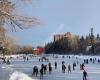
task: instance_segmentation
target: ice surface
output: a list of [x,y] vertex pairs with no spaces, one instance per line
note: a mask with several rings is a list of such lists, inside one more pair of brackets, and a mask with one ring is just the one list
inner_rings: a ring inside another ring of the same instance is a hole
[[[80,56],[76,55],[76,56],[71,55],[71,59],[68,59],[66,54],[65,58],[62,58],[63,55],[58,55],[58,56],[57,60],[55,57],[54,59],[52,55],[50,56],[48,56],[49,62],[39,62],[39,57],[37,57],[29,58],[29,61],[23,62],[25,61],[21,59],[23,58],[18,58],[17,60],[17,56],[20,56],[18,55],[12,55],[15,57],[10,60],[11,62],[11,64],[10,65],[4,64],[0,64],[0,80],[40,80],[40,76],[38,73],[38,77],[33,76],[32,74],[32,70],[34,65],[37,65],[39,68],[39,70],[41,66],[39,66],[43,63],[44,64],[49,64],[47,63],[51,62],[53,69],[52,73],[50,75],[48,71],[47,72],[46,76],[45,74],[43,80],[82,80],[82,71],[80,71],[80,68],[79,66],[82,62],[83,64],[83,59],[88,59],[92,57],[93,58],[95,58],[100,59],[100,56]],[[98,63],[97,60],[94,64],[92,63],[87,64],[86,63],[85,68],[88,74],[88,80],[100,80],[100,63]],[[65,62],[66,67],[69,64],[73,65],[72,64],[73,62],[77,62],[78,60],[79,64],[76,67],[75,71],[72,71],[69,75],[67,69],[65,73],[62,73],[61,69],[61,65],[62,61],[66,61]],[[58,65],[57,69],[55,71],[54,66],[54,62],[57,61]],[[77,60],[76,58],[77,56]]]

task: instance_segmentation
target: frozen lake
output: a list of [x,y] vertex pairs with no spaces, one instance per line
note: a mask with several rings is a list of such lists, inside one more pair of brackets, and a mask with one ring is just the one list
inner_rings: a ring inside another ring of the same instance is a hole
[[[58,55],[58,58],[55,58],[51,56],[48,57],[49,61],[50,62],[39,62],[39,57],[37,57],[29,58],[29,61],[25,61],[25,63],[21,58],[17,60],[16,57],[14,59],[10,60],[11,62],[11,64],[10,65],[4,64],[0,64],[0,80],[40,80],[40,76],[38,73],[38,77],[33,76],[32,74],[33,66],[36,65],[39,67],[40,70],[41,64],[49,64],[47,63],[51,62],[53,69],[51,74],[49,74],[48,70],[46,76],[45,74],[43,80],[82,80],[82,75],[83,77],[82,72],[84,72],[80,70],[80,66],[79,66],[82,62],[83,64],[83,59],[89,59],[90,57],[98,59],[100,58],[99,56],[70,56],[72,57],[69,59],[66,54],[64,58],[62,58],[62,55]],[[94,64],[92,62],[88,64],[85,64],[85,70],[87,71],[88,75],[88,80],[100,80],[100,63],[97,62],[97,59]],[[62,64],[62,61],[65,61],[66,68],[69,63],[70,64],[71,64],[72,66],[73,62],[77,62],[78,60],[79,64],[78,63],[75,69],[75,71],[71,70],[73,71],[69,74],[68,75],[67,68],[65,73],[62,73],[62,67],[61,69]],[[58,64],[58,65],[57,69],[54,68],[54,64],[55,60]],[[22,77],[23,79],[20,78]],[[75,58],[77,57],[77,59]]]

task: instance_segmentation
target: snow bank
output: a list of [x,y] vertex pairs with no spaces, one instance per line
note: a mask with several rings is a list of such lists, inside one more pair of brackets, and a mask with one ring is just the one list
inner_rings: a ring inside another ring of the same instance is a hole
[[14,72],[10,75],[10,79],[8,80],[35,80],[37,79],[33,79],[31,78],[27,75],[21,72],[16,71]]

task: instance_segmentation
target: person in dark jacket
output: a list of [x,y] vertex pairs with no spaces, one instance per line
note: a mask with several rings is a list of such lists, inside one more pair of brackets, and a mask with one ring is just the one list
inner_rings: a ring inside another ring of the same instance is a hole
[[68,68],[68,73],[71,73],[71,65],[69,63]]
[[35,73],[37,78],[38,72],[38,67],[36,65],[36,72]]
[[47,65],[44,65],[43,68],[44,74],[46,74],[47,69]]
[[51,74],[52,70],[52,66],[50,62],[48,65],[49,69],[49,74]]
[[43,68],[41,68],[40,71],[40,79],[43,79]]
[[65,73],[65,70],[66,68],[65,64],[62,64],[62,72]]
[[55,69],[57,69],[57,62],[55,62]]
[[38,67],[36,66],[33,67],[33,71],[32,75],[35,75],[37,78],[38,72]]
[[73,70],[75,70],[76,64],[74,61],[73,66]]
[[84,69],[83,74],[83,80],[87,80],[87,73]]

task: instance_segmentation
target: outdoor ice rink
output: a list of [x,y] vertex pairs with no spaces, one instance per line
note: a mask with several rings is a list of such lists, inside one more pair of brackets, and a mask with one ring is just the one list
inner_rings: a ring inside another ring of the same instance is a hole
[[[76,56],[71,57],[70,59],[66,57],[68,56],[66,54],[64,58],[62,58],[62,55],[58,55],[58,58],[57,59],[51,56],[48,57],[49,61],[50,62],[39,62],[39,57],[34,57],[29,59],[29,61],[24,62],[20,57],[18,60],[15,58],[11,60],[10,59],[11,63],[10,65],[4,64],[0,64],[0,80],[40,80],[40,76],[38,73],[38,77],[33,76],[32,74],[33,66],[36,65],[40,68],[38,69],[40,69],[42,63],[45,64],[49,64],[47,63],[51,62],[53,69],[51,74],[48,73],[48,70],[47,72],[46,76],[45,74],[43,80],[82,80],[82,71],[80,70],[80,66],[79,66],[82,62],[83,64],[83,59],[86,58],[84,59],[89,59],[90,57],[95,58],[97,58],[98,60],[99,56],[77,56],[77,60],[76,57]],[[93,64],[94,63],[85,64],[85,70],[87,71],[88,75],[88,80],[100,80],[100,63],[98,63],[97,61]],[[70,64],[72,65],[73,62],[77,62],[78,60],[79,64],[78,63],[75,69],[75,71],[71,70],[73,71],[69,74],[68,75],[67,68],[65,73],[62,73],[62,67],[61,69],[62,61],[65,61],[66,68],[69,63]],[[54,68],[54,64],[55,60],[58,64],[58,65],[57,69]]]

